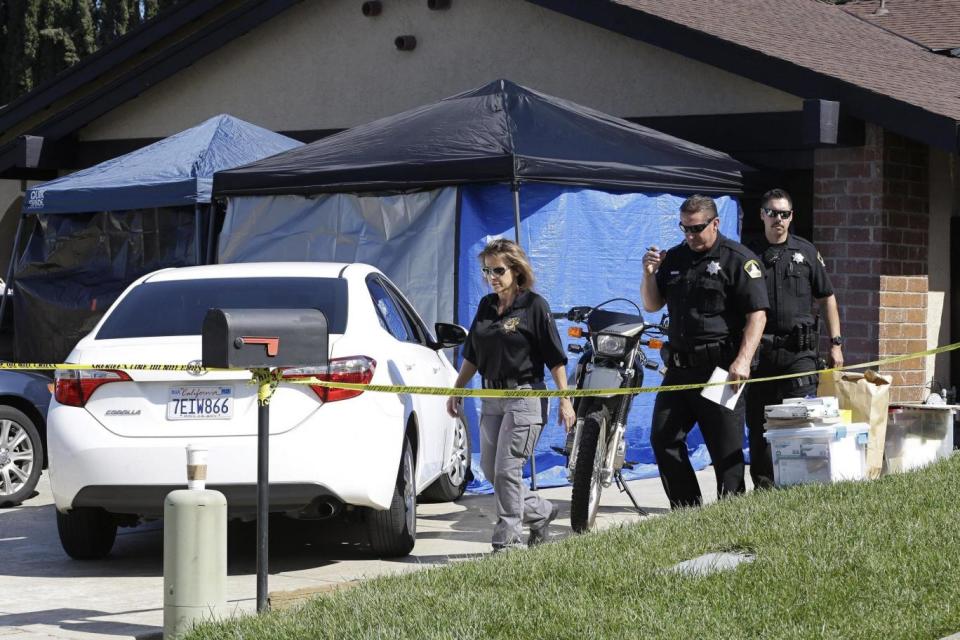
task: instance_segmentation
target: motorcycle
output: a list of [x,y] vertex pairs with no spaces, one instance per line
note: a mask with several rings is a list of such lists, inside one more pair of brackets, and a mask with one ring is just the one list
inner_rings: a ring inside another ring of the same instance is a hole
[[[580,327],[569,327],[568,336],[587,339],[585,344],[572,343],[568,345],[568,352],[581,354],[570,386],[579,389],[610,389],[642,386],[644,369],[658,370],[660,365],[648,357],[640,347],[661,348],[663,343],[657,336],[664,336],[666,329],[666,315],[658,325],[645,322],[636,303],[624,298],[615,298],[593,306],[577,306],[564,313],[553,313],[554,317],[586,325],[586,330]],[[621,475],[622,468],[632,468],[633,464],[625,460],[625,428],[634,395],[599,394],[575,398],[573,403],[577,418],[574,427],[568,435],[565,448],[553,448],[568,458],[568,478],[572,485],[571,522],[574,532],[587,532],[595,523],[601,492],[615,482],[620,490],[627,494],[640,515],[648,515],[638,504]],[[615,302],[625,302],[637,309],[635,313],[625,313],[601,308]]]

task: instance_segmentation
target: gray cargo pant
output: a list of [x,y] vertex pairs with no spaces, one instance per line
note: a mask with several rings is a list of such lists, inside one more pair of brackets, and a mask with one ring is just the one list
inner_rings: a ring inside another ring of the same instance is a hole
[[[492,541],[493,545],[506,545],[521,542],[522,524],[530,525],[535,528],[546,520],[551,511],[551,503],[530,490],[522,478],[522,469],[526,460],[531,454],[541,431],[546,414],[546,401],[535,398],[483,398],[480,427],[481,467],[488,480],[493,484],[496,501],[498,521],[495,526]],[[522,385],[518,388],[530,388],[530,385]]]

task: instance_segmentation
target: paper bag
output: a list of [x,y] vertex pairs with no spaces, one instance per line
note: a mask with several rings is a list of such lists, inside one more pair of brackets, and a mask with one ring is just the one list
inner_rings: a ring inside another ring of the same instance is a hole
[[867,370],[863,374],[851,372],[834,372],[822,375],[818,392],[829,388],[824,383],[824,377],[831,377],[834,388],[834,394],[837,398],[840,409],[851,410],[853,422],[865,422],[870,426],[866,461],[868,479],[878,478],[882,471],[890,392],[891,377],[878,374],[872,370]]
[[819,377],[817,393],[817,397],[837,397],[835,379],[841,375],[841,372],[835,371],[829,371],[820,374]]

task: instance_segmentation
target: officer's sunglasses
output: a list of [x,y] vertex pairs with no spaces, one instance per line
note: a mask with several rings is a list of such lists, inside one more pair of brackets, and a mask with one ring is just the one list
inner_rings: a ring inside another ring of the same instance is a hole
[[787,220],[791,218],[793,211],[791,210],[778,210],[770,208],[762,207],[761,210],[766,216],[770,218],[774,218],[778,217],[783,220]]
[[488,267],[482,267],[481,271],[484,277],[490,277],[492,274],[498,277],[502,276],[507,272],[507,268],[501,266],[492,268]]
[[678,225],[685,234],[699,234],[713,222],[718,217],[714,217],[706,222],[700,224],[692,225],[684,225],[682,222]]

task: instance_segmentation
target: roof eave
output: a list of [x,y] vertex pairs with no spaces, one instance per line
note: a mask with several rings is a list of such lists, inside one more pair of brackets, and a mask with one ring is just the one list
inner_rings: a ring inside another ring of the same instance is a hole
[[887,129],[923,143],[952,152],[960,152],[958,120],[948,116],[931,112],[918,106],[886,96],[782,59],[754,50],[641,10],[611,1],[585,3],[578,0],[526,0],[531,3],[710,65],[803,98],[815,98],[839,101],[850,114],[881,125]]

